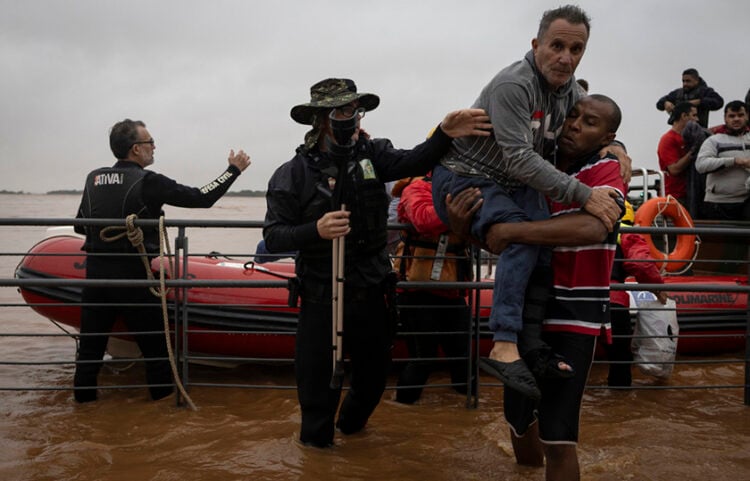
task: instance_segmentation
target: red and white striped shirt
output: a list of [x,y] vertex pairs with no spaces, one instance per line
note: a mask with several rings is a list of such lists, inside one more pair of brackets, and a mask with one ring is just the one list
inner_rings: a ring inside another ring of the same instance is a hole
[[[608,340],[611,339],[610,324],[609,290],[610,278],[617,243],[617,228],[600,243],[590,245],[573,247],[557,247],[553,249],[552,260],[554,279],[552,298],[548,304],[544,322],[544,329],[549,331],[570,332],[597,336],[604,331]],[[613,188],[624,198],[625,186],[620,175],[619,163],[616,158],[607,157],[600,159],[596,153],[585,163],[574,166],[570,174],[586,185],[595,188]],[[580,211],[581,205],[568,205],[552,202],[550,208],[552,217]]]

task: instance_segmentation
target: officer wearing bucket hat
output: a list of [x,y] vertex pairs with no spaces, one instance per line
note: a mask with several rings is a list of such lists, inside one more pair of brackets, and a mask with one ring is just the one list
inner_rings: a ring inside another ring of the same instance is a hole
[[[395,149],[388,139],[372,139],[360,129],[360,123],[366,112],[374,110],[380,103],[378,95],[358,92],[355,83],[350,79],[330,78],[314,84],[310,90],[311,101],[292,107],[291,116],[298,123],[311,126],[294,157],[276,170],[268,184],[264,239],[270,253],[298,251],[295,262],[301,302],[296,341],[295,368],[302,419],[300,439],[303,444],[319,447],[333,446],[334,426],[347,436],[363,429],[384,392],[390,361],[390,331],[386,301],[387,281],[391,266],[386,250],[388,197],[385,182],[426,173],[450,148],[452,138],[469,135],[487,136],[490,125],[482,109],[459,110],[446,115],[431,138],[409,150]],[[343,347],[350,360],[350,388],[339,410],[341,385],[332,382],[332,239],[345,239]]]

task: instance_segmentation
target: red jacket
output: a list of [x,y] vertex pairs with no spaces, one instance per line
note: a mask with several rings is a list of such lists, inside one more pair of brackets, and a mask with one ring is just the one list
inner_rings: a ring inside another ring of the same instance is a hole
[[[613,271],[612,283],[621,283],[625,279],[616,279],[615,274],[623,270],[627,276],[634,276],[638,283],[661,284],[664,282],[659,270],[654,263],[648,262],[628,262],[631,260],[654,260],[650,255],[648,246],[646,242],[640,234],[632,233],[621,233],[620,240],[618,244],[616,265]],[[620,291],[610,290],[610,302],[614,304],[629,307],[630,303],[630,299],[627,291]]]
[[[447,234],[447,250],[440,264],[439,273],[440,280],[453,282],[457,281],[470,280],[470,263],[464,259],[467,254],[465,243],[454,234],[450,233],[447,226],[437,216],[433,202],[431,181],[414,177],[402,191],[397,209],[399,222],[412,224],[417,234],[405,234],[406,244],[400,242],[397,254],[415,257],[394,260],[394,268],[405,276],[406,280],[417,281],[428,281],[437,261],[423,256],[435,256],[441,234]],[[437,295],[454,298],[464,296],[463,290],[451,289],[436,289],[429,292]]]
[[431,183],[418,178],[411,181],[408,186],[403,189],[397,209],[399,222],[406,223],[411,223],[419,234],[430,237],[437,237],[449,229],[443,223],[437,215],[433,204],[432,189]]

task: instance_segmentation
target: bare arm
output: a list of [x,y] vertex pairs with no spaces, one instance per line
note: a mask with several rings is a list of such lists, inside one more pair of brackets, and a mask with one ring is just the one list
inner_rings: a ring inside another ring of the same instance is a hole
[[587,213],[576,212],[545,220],[529,222],[493,224],[490,228],[487,236],[490,252],[498,255],[509,243],[517,243],[550,246],[574,246],[594,244],[600,242],[606,238],[608,231],[602,222],[596,217]]
[[[549,246],[571,246],[586,245],[599,242],[606,238],[609,229],[596,217],[587,213],[577,212],[542,221],[515,223],[498,223],[491,226],[487,236],[487,246],[469,236],[471,220],[476,212],[481,208],[482,202],[480,189],[470,188],[459,193],[453,198],[449,195],[446,200],[446,208],[451,230],[481,247],[495,254],[499,254],[510,243],[535,244]],[[596,189],[595,191],[605,192],[611,189]]]
[[680,157],[677,161],[670,165],[666,169],[669,174],[674,176],[679,175],[683,172],[689,167],[692,157],[692,152],[687,152],[684,156]]

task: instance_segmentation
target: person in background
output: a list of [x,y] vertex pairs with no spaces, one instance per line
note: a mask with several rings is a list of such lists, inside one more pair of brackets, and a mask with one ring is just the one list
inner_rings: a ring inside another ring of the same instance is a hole
[[293,258],[296,254],[296,252],[287,252],[283,253],[275,254],[270,253],[266,247],[264,239],[261,239],[256,246],[256,250],[253,259],[254,262],[258,264],[262,264],[270,262],[274,262],[282,259],[289,258]]
[[[633,332],[630,315],[630,297],[627,291],[611,290],[610,295],[612,332],[613,336],[611,344],[605,344],[605,350],[609,361],[608,380],[608,386],[625,387],[632,385],[632,368],[633,354],[631,348],[631,343]],[[663,279],[656,265],[651,262],[644,262],[653,259],[650,255],[648,245],[640,233],[625,233],[620,231],[617,241],[614,264],[612,269],[611,278],[612,283],[624,283],[628,276],[634,276],[637,283],[656,284],[663,284]],[[625,213],[620,221],[621,225],[632,226],[634,221],[634,212],[631,204],[625,200]],[[667,304],[667,293],[663,291],[658,291],[654,293],[661,304]]]
[[[455,359],[448,362],[451,380],[455,390],[463,394],[467,392],[469,341],[467,337],[469,329],[470,315],[465,299],[466,289],[432,289],[404,289],[398,293],[402,330],[419,333],[407,338],[409,356],[415,359],[406,364],[397,381],[396,402],[412,404],[418,400],[431,372],[439,363],[424,358],[438,358],[440,348],[446,357]],[[450,232],[447,226],[437,217],[432,199],[432,185],[429,175],[424,177],[412,177],[396,184],[402,190],[393,194],[401,198],[398,205],[398,223],[411,224],[415,230],[404,230],[398,251],[394,259],[394,268],[401,280],[424,282],[436,281],[449,282],[471,281],[472,277],[470,255],[467,244],[458,236]]]
[[[510,223],[549,218],[545,195],[567,204],[576,203],[600,219],[611,231],[621,211],[606,189],[593,189],[555,168],[555,142],[568,111],[583,94],[574,77],[574,73],[584,54],[589,37],[590,23],[588,15],[577,6],[567,5],[544,12],[532,48],[523,59],[501,70],[483,89],[473,106],[487,110],[492,120],[493,136],[487,139],[460,139],[454,142],[450,151],[433,172],[433,194],[437,213],[443,221],[447,221],[445,203],[447,194],[455,195],[469,187],[480,187],[485,201],[474,221],[470,236],[498,256],[489,326],[493,334],[493,347],[488,357],[480,359],[480,367],[502,381],[506,386],[538,399],[539,393],[532,371],[521,358],[517,338],[524,325],[525,307],[538,301],[528,298],[533,293],[529,286],[544,299],[549,277],[549,253],[534,245],[513,244],[501,253],[497,248],[494,229]],[[630,178],[630,160],[618,143],[616,155],[624,160],[625,178]]]
[[[389,225],[398,223],[398,216],[397,209],[399,202],[400,193],[403,188],[403,185],[399,185],[403,179],[398,181],[394,181],[386,183],[386,190],[389,194],[388,214],[387,221]],[[395,254],[397,248],[400,240],[400,235],[398,230],[394,229],[389,229],[387,239],[387,250],[390,255]]]
[[589,84],[587,80],[580,78],[576,80],[576,81],[581,88],[583,89],[584,93],[588,94],[589,90]]
[[673,108],[668,122],[672,127],[660,139],[657,150],[660,169],[665,173],[665,193],[674,197],[684,205],[688,205],[688,171],[692,157],[692,153],[686,150],[682,133],[690,121],[695,121],[697,117],[697,107],[687,102],[681,102]]
[[[293,158],[279,167],[269,181],[266,198],[267,206],[263,235],[270,253],[298,251],[295,261],[301,300],[295,348],[295,369],[301,414],[300,442],[315,447],[333,446],[335,427],[346,436],[363,430],[383,394],[390,365],[391,326],[386,295],[390,290],[389,281],[392,266],[386,250],[388,197],[384,183],[414,175],[424,175],[447,151],[454,137],[466,135],[488,136],[488,118],[482,109],[467,109],[448,113],[429,139],[410,150],[395,149],[389,140],[360,136],[360,122],[366,112],[374,110],[380,103],[378,95],[358,92],[355,83],[350,79],[330,78],[316,83],[310,88],[311,101],[291,108],[293,121],[312,127]],[[342,386],[333,369],[332,330],[332,239],[345,239],[343,348],[350,358],[350,387],[339,409]]]
[[[136,213],[139,219],[156,219],[163,214],[162,208],[165,204],[181,207],[210,208],[229,188],[250,163],[248,155],[241,150],[236,154],[231,149],[228,158],[229,166],[221,175],[201,188],[184,186],[165,176],[146,169],[154,162],[155,142],[143,122],[126,119],[115,124],[110,131],[110,147],[117,161],[112,167],[99,168],[88,174],[76,219],[121,219]],[[121,316],[130,332],[148,332],[134,336],[146,362],[146,377],[151,396],[155,401],[173,393],[173,382],[163,330],[162,311],[157,299],[148,288],[132,287],[107,287],[85,286],[82,293],[81,324],[74,381],[74,399],[81,403],[97,400],[97,379],[110,332],[117,318]],[[86,279],[146,279],[145,266],[136,249],[126,237],[109,242],[100,235],[104,227],[75,225],[75,231],[86,236],[83,249],[86,253]],[[159,255],[159,232],[157,227],[143,227],[143,243],[149,259]]]
[[698,172],[696,168],[696,161],[699,150],[705,139],[713,134],[712,129],[708,129],[701,127],[696,121],[689,121],[681,133],[685,151],[690,153],[689,166],[686,173],[687,179],[687,205],[685,206],[693,219],[701,218],[705,215],[704,198],[706,174]]
[[704,209],[707,218],[721,220],[750,220],[750,132],[748,128],[748,114],[745,104],[740,99],[727,103],[724,112],[724,128],[722,133],[718,133],[706,139],[700,148],[696,161],[697,172],[707,173]]
[[700,77],[697,70],[693,68],[688,68],[682,72],[682,88],[675,89],[662,97],[657,101],[656,108],[661,111],[665,111],[671,115],[677,103],[688,102],[697,108],[697,121],[702,127],[707,128],[708,124],[709,112],[721,109],[724,104],[723,98]]

